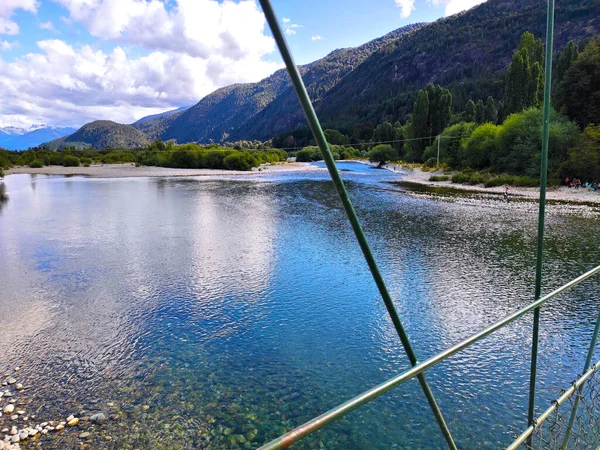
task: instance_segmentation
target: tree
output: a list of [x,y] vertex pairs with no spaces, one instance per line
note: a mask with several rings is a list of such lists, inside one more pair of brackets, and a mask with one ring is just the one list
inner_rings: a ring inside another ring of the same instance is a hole
[[465,106],[465,114],[464,116],[465,122],[475,122],[476,120],[476,106],[475,104],[472,100],[468,100]]
[[387,144],[381,144],[374,147],[369,154],[369,160],[372,162],[378,162],[379,166],[383,166],[388,161],[397,159],[398,155],[395,149],[391,145]]
[[560,53],[558,57],[556,68],[556,86],[563,81],[569,68],[570,68],[572,64],[577,58],[579,54],[579,49],[577,45],[573,41],[569,41],[568,43]]
[[486,123],[476,128],[464,143],[462,150],[461,161],[463,166],[475,169],[482,169],[490,166],[492,157],[496,152],[496,140],[499,127],[491,123]]
[[[501,170],[505,170],[510,173],[527,175],[531,177],[539,177],[542,136],[542,110],[538,108],[530,108],[520,113],[514,114],[508,117],[498,132],[497,139],[497,154],[492,156],[491,164]],[[548,173],[554,174],[567,158],[568,152],[576,143],[579,134],[577,125],[555,111],[551,109],[550,124]]]
[[422,138],[429,135],[428,119],[429,115],[429,100],[427,92],[419,89],[409,127],[407,128],[408,138],[413,140],[409,141],[409,150],[406,156],[409,161],[419,161],[426,146],[425,140],[420,138]]
[[543,72],[542,68],[544,63],[543,48],[541,39],[536,39],[530,32],[525,32],[522,36],[519,46],[512,59],[506,75],[505,98],[504,104],[506,114],[517,113],[529,107],[538,107],[542,104],[543,98]]
[[600,37],[589,43],[568,69],[562,82],[558,85],[556,95],[556,106],[570,118],[574,120],[583,128],[590,124],[600,124]]
[[483,103],[481,99],[477,101],[476,108],[476,119],[475,121],[479,124],[481,124],[485,122],[485,108]]
[[333,129],[325,129],[324,134],[328,143],[334,145],[349,145],[349,138],[344,134],[337,130]]
[[394,128],[389,121],[385,121],[377,126],[374,130],[372,140],[375,142],[382,142],[389,143],[394,140]]
[[451,117],[452,101],[452,95],[449,90],[429,83],[426,89],[418,92],[410,125],[406,130],[407,138],[415,139],[409,142],[409,149],[406,153],[407,159],[414,161],[421,161],[422,157],[423,151],[433,140],[438,135],[446,128],[449,123]]
[[494,100],[492,96],[488,96],[485,106],[485,114],[484,112],[485,120],[483,121],[495,124],[498,122],[498,110],[495,104]]
[[574,147],[569,153],[569,159],[562,164],[560,171],[561,178],[566,176],[578,178],[589,181],[600,181],[600,125],[590,125],[585,128],[581,137],[579,144]]

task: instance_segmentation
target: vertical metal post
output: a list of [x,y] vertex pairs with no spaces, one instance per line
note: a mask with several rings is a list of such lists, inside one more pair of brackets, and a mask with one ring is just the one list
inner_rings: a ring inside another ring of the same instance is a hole
[[[296,92],[313,134],[322,154],[331,177],[373,277],[389,314],[412,366],[416,365],[418,361],[407,334],[402,324],[389,292],[377,265],[357,215],[352,204],[340,175],[318,119],[298,69],[294,62],[280,27],[276,16],[269,0],[260,0],[261,6],[279,49]],[[450,432],[423,373],[418,375],[419,382],[449,447],[453,450],[457,449]]]
[[[535,300],[540,298],[541,290],[543,255],[543,248],[545,213],[548,156],[549,125],[550,119],[551,74],[552,68],[554,12],[555,0],[548,0],[547,13],[547,27],[545,61],[544,95],[543,118],[543,128],[541,162],[540,185],[537,250],[535,293]],[[539,335],[540,309],[536,307],[534,311],[531,365],[528,416],[528,426],[534,425],[536,379]],[[527,442],[529,448],[532,443],[531,435]]]
[[437,157],[437,167],[439,167],[440,149],[440,147],[441,135],[438,135],[438,140]]
[[[579,405],[579,398],[581,394],[583,389],[583,385],[578,388],[578,395],[575,400],[571,414],[566,431],[565,437],[561,446],[561,449],[566,450],[568,445],[569,440],[571,435],[571,432]],[[588,370],[591,364],[595,348],[597,343],[598,335],[600,331],[600,312],[597,318],[596,323],[589,348],[584,366],[582,373],[583,374]]]

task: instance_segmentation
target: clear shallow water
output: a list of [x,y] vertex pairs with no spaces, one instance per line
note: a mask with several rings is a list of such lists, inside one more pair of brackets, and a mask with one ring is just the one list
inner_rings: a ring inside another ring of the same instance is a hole
[[[1,372],[18,365],[25,386],[32,386],[25,398],[39,420],[50,420],[85,410],[114,416],[103,427],[92,426],[91,448],[255,448],[266,441],[408,368],[407,361],[326,173],[312,172],[263,176],[175,179],[92,179],[18,175],[5,178],[10,199],[0,210],[0,316],[2,323]],[[354,163],[340,165],[370,242],[421,361],[531,301],[533,293],[537,205],[527,202],[506,204],[491,196],[444,197],[407,190],[395,183],[400,176]],[[427,375],[460,448],[496,449],[504,446],[525,426],[531,326],[529,316],[430,370]],[[444,448],[444,442],[415,380],[404,385],[301,442],[293,448],[386,449]],[[538,405],[540,411],[580,372],[599,304],[600,283],[597,278],[551,302],[542,312]],[[544,293],[598,264],[599,212],[583,206],[550,205],[548,210]],[[77,432],[43,440],[44,448],[77,448]]]

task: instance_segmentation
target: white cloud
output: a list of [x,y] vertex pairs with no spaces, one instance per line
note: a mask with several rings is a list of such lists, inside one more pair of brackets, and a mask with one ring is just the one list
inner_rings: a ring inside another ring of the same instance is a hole
[[37,11],[38,3],[36,0],[0,0],[0,34],[15,35],[19,33],[19,25],[11,19],[12,16],[16,10],[20,9],[34,13]]
[[415,0],[395,0],[396,6],[401,9],[401,18],[408,18],[412,12],[413,11],[415,10],[415,5],[414,7]]
[[157,51],[136,59],[130,59],[124,49],[117,46],[110,54],[87,46],[75,48],[61,40],[53,39],[38,42],[39,52],[27,54],[9,63],[0,58],[0,122],[20,126],[35,123],[49,123],[55,125],[79,125],[97,119],[108,119],[123,123],[129,123],[145,115],[164,111],[178,106],[195,103],[203,96],[222,86],[238,82],[258,81],[280,67],[275,63],[257,61],[253,55],[242,56],[235,61],[225,56],[217,55],[205,59],[179,53]]
[[[38,41],[39,50],[19,57],[9,63],[0,57],[0,123],[22,125],[41,122],[56,125],[78,125],[100,118],[129,123],[144,115],[160,112],[179,106],[194,103],[217,88],[235,83],[259,81],[281,67],[278,63],[266,61],[265,57],[275,50],[274,40],[265,34],[266,22],[255,1],[179,0],[169,9],[160,0],[51,0],[66,8],[69,16],[61,19],[66,25],[78,23],[83,25],[91,35],[114,43],[114,49],[100,51],[97,44],[75,47],[61,40]],[[0,13],[6,2],[23,2],[32,0],[0,0]],[[147,50],[142,57],[132,57],[139,54],[139,46]]]
[[312,36],[311,39],[312,41],[316,41],[323,40],[323,37],[319,35],[314,35],[316,36]]
[[15,41],[11,42],[7,41],[0,41],[0,50],[5,51],[9,51],[11,50],[19,44]]
[[40,24],[40,29],[44,29],[52,31],[56,31],[51,21],[47,21]]
[[138,45],[150,50],[164,50],[183,53],[196,57],[208,58],[215,53],[235,59],[251,54],[260,57],[274,50],[274,40],[264,34],[265,19],[254,0],[243,0],[238,3],[227,1],[220,3],[215,0],[178,0],[174,9],[167,11],[164,3],[158,0],[52,0],[69,10],[71,20],[83,23],[92,35],[107,40],[114,40],[124,43]]
[[480,4],[485,2],[487,0],[431,0],[430,3],[437,5],[441,4],[445,5],[445,16],[449,16],[469,9]]
[[286,35],[291,36],[296,34],[298,28],[302,28],[302,25],[291,23],[290,24],[291,20],[290,18],[283,18],[285,33]]

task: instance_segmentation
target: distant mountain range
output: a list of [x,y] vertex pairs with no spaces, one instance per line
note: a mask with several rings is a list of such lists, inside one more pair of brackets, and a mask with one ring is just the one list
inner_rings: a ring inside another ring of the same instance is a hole
[[[416,24],[401,28],[359,47],[335,50],[324,58],[299,68],[323,126],[360,132],[361,127],[371,128],[384,120],[405,121],[410,115],[417,91],[432,82],[449,88],[453,94],[455,107],[461,110],[468,99],[483,100],[489,95],[501,101],[504,91],[504,75],[522,34],[526,31],[544,39],[546,24],[546,2],[542,0],[490,0],[470,10],[429,24]],[[107,121],[94,122],[85,126],[63,142],[84,142],[96,148],[103,146],[117,147],[128,141],[133,147],[156,138],[202,143],[241,140],[265,140],[291,131],[306,123],[285,69],[279,71],[257,83],[237,84],[219,89],[205,97],[192,107],[182,108],[142,119],[129,126]],[[580,43],[600,34],[600,0],[571,0],[557,4],[555,15],[555,50],[559,50],[570,40]],[[88,129],[93,124],[94,132]]]
[[45,142],[71,134],[77,130],[76,128],[63,128],[44,125],[33,125],[28,128],[6,127],[0,129],[0,147],[11,150],[21,150],[37,146]]

